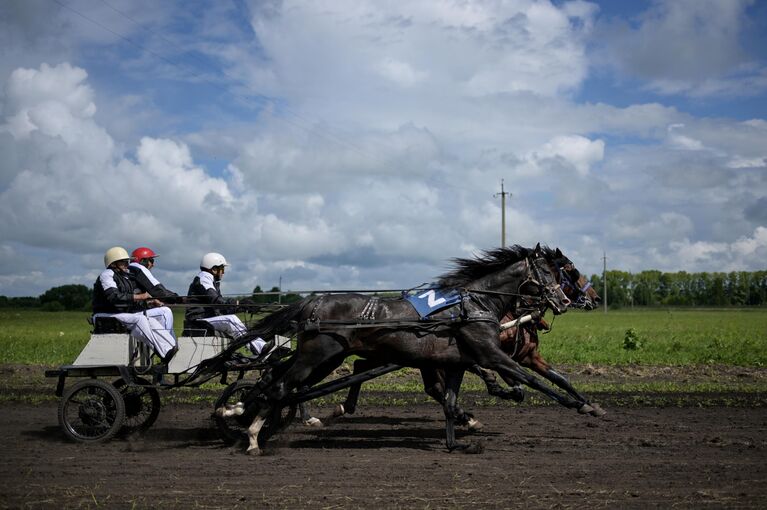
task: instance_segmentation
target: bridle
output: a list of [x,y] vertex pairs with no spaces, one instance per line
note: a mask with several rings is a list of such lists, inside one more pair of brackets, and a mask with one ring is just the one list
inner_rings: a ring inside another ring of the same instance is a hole
[[581,288],[577,284],[577,279],[571,276],[567,266],[572,266],[572,263],[568,261],[563,266],[556,262],[556,265],[560,279],[560,285],[565,294],[567,294],[569,290],[572,294],[577,294],[576,300],[572,301],[570,306],[577,308],[586,308],[589,304],[589,300],[587,292],[592,286],[591,282],[587,281]]

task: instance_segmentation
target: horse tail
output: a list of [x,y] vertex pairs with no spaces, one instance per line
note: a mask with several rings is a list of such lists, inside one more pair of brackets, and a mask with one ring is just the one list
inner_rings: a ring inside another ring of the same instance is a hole
[[294,322],[301,314],[306,304],[306,300],[302,300],[286,307],[268,316],[254,324],[250,327],[246,336],[252,339],[260,337],[266,340],[270,340],[276,335],[283,335],[296,327]]

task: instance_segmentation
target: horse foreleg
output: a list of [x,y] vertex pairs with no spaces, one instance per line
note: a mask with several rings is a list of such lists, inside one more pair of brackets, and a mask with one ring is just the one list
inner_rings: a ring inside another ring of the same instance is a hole
[[538,380],[535,376],[524,370],[512,360],[513,366],[500,366],[495,369],[510,386],[520,382],[542,393],[567,408],[577,409],[580,414],[590,413],[593,409],[590,405],[586,404],[567,395],[562,395],[549,386]]
[[573,397],[581,402],[585,405],[583,413],[587,413],[597,417],[604,416],[606,413],[598,404],[592,403],[575,389],[567,378],[552,368],[537,355],[532,359],[531,367],[534,371],[564,390]]

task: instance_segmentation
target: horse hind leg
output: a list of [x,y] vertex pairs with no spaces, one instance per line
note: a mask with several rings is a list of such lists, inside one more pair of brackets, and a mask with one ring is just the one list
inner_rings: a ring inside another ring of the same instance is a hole
[[[322,427],[323,423],[320,419],[311,415],[308,410],[308,407],[304,401],[298,404],[301,420],[304,425],[312,427]],[[306,389],[305,386],[302,390]]]
[[271,407],[267,406],[260,411],[251,424],[248,429],[248,435],[249,445],[246,451],[246,454],[254,456],[259,455],[262,453],[258,443],[258,436],[267,419],[271,411]]

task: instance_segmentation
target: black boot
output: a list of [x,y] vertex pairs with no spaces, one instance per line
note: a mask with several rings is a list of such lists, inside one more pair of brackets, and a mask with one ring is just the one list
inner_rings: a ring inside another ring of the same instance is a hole
[[167,366],[172,359],[178,351],[178,348],[179,347],[175,346],[167,352],[165,356],[161,358],[162,363]]

